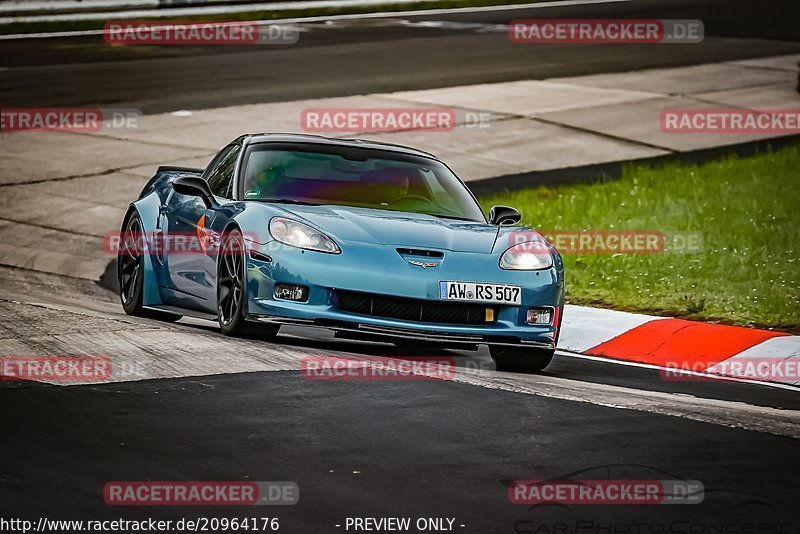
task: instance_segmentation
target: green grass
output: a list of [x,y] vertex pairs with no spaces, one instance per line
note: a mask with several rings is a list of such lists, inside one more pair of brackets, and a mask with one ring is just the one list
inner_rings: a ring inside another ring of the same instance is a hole
[[700,253],[616,254],[564,254],[568,302],[732,324],[800,331],[800,145],[747,157],[731,156],[701,165],[669,164],[658,167],[631,164],[624,169],[621,179],[601,183],[521,190],[480,198],[485,207],[501,203],[521,209],[524,224],[545,230],[617,230],[702,231],[704,245]]
[[[406,4],[386,4],[362,7],[357,6],[283,10],[275,11],[259,11],[191,16],[165,17],[156,19],[141,18],[135,20],[170,21],[235,21],[268,20],[318,16],[326,16],[348,14],[389,12],[447,8],[476,7],[519,4],[553,0],[420,0],[422,1]],[[103,29],[106,20],[92,21],[83,21],[16,22],[0,25],[0,35],[24,33],[53,32]]]

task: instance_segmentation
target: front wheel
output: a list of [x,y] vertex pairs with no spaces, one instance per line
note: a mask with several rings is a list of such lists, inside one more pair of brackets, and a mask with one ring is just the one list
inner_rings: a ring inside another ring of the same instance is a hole
[[242,234],[237,230],[232,230],[223,237],[218,260],[217,285],[217,311],[219,324],[223,334],[231,336],[242,336],[268,338],[275,336],[280,328],[276,325],[248,323],[245,319],[247,295],[246,276],[246,249]]
[[555,350],[551,349],[532,348],[526,347],[494,346],[489,345],[489,348],[491,356],[495,362],[497,371],[503,371],[527,373],[533,373],[542,370],[548,366],[552,360]]

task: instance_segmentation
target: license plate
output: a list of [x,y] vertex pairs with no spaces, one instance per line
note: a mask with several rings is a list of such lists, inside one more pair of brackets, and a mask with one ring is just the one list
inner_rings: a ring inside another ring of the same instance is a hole
[[440,300],[463,301],[493,303],[515,305],[521,305],[521,289],[519,286],[453,281],[440,281]]

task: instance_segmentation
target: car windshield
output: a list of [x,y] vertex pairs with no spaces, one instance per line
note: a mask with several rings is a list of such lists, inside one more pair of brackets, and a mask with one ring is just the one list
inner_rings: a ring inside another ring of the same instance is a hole
[[244,199],[323,205],[338,205],[427,214],[439,217],[485,222],[481,209],[467,189],[446,166],[432,159],[372,149],[355,149],[325,146],[289,148],[264,144],[252,146],[248,151],[244,168]]

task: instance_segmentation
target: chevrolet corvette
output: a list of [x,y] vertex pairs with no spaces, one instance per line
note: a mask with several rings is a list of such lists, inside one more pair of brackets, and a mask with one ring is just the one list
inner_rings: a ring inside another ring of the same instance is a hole
[[127,314],[156,316],[172,321],[186,315],[217,321],[224,335],[275,336],[282,325],[310,325],[332,329],[338,337],[408,343],[426,343],[453,348],[474,348],[486,344],[499,370],[531,372],[545,368],[553,358],[564,306],[564,267],[558,251],[533,229],[517,226],[522,216],[513,207],[493,206],[486,215],[470,190],[442,161],[423,151],[391,144],[294,134],[243,134],[221,150],[204,170],[161,166],[126,212],[119,241],[118,272],[122,305]]

